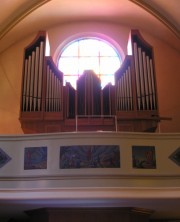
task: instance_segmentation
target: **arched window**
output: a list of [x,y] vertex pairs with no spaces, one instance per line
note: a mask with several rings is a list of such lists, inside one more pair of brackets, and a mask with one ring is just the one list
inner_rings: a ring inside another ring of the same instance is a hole
[[109,82],[114,84],[114,74],[116,70],[120,67],[121,63],[121,58],[116,49],[108,42],[98,38],[94,38],[81,38],[71,42],[64,47],[59,57],[58,67],[64,74],[64,84],[69,81],[73,87],[76,88],[76,81],[81,74],[86,70],[93,70],[98,76],[101,80],[102,88]]

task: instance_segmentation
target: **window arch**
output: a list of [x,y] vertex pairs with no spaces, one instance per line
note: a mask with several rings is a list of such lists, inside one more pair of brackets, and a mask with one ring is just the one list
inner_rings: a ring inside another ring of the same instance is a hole
[[117,50],[112,44],[105,40],[100,38],[94,37],[85,37],[81,38],[78,38],[72,41],[65,45],[60,54],[58,61],[58,67],[64,74],[64,84],[69,81],[73,87],[76,88],[76,81],[81,74],[86,70],[93,70],[98,76],[101,80],[101,86],[104,87],[108,82],[114,84],[114,74],[116,70],[120,67],[122,61],[120,55]]

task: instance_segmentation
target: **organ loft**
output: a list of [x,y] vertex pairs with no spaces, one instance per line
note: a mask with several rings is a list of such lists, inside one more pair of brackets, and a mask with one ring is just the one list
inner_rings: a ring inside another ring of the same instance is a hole
[[48,54],[47,50],[49,46],[47,32],[39,32],[37,36],[30,45],[27,46],[24,51],[24,57],[22,79],[22,91],[20,113],[20,121],[24,133],[40,133],[61,132],[84,131],[120,131],[143,132],[152,132],[156,131],[158,124],[161,120],[167,118],[160,118],[158,108],[155,68],[154,61],[153,48],[143,38],[138,30],[132,30],[129,35],[128,47],[131,52],[125,58],[121,66],[115,73],[115,85],[108,84],[102,89],[100,80],[92,70],[85,70],[78,80],[76,89],[73,88],[70,83],[63,84],[63,74],[54,63],[52,59]]

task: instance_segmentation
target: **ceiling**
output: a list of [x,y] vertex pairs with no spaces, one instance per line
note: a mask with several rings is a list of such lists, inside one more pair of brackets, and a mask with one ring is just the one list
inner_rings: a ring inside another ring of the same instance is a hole
[[[91,21],[114,22],[123,25],[143,30],[155,36],[180,51],[180,15],[179,11],[180,5],[180,0],[97,0],[27,0],[1,0],[0,15],[0,53],[7,49],[10,46],[28,35],[55,25],[72,22],[81,21]],[[175,216],[180,218],[180,214],[178,206],[180,206],[180,199],[173,200],[171,199],[151,201],[146,199],[144,200],[131,200],[129,199],[126,205],[134,204],[132,206],[149,207],[147,208],[156,207],[158,216],[165,215],[166,218]],[[26,201],[26,204],[20,200],[4,202],[0,199],[0,215],[4,214],[4,215],[17,212],[38,207],[48,206],[73,205],[71,202],[68,203],[48,201],[34,203]],[[111,205],[121,205],[120,203],[112,201]]]
[[4,50],[17,41],[32,33],[36,33],[40,30],[44,30],[51,26],[51,27],[59,24],[80,21],[90,21],[113,22],[148,32],[171,45],[171,46],[180,50],[180,45],[179,41],[180,35],[180,12],[179,14],[180,0],[174,0],[169,1],[161,0],[88,0],[12,0],[1,0],[0,17],[0,52]]

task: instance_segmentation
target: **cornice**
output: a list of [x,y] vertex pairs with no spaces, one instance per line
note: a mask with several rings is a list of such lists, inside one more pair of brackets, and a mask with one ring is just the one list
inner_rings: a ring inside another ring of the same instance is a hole
[[32,188],[0,189],[0,196],[1,200],[12,200],[37,199],[41,200],[46,199],[70,199],[68,198],[77,199],[84,199],[88,200],[89,198],[94,199],[105,198],[111,200],[114,198],[119,199],[117,198],[126,199],[131,199],[131,200],[139,198],[149,198],[154,199],[161,198],[165,199],[166,198],[174,198],[178,199],[180,196],[180,188],[176,187],[176,188],[172,187],[168,188],[161,187],[157,188],[147,187],[148,188],[140,187],[139,188],[133,187],[124,188],[120,187],[111,188],[93,187],[81,187],[59,188],[47,188],[45,189],[40,187],[36,189]]
[[52,0],[38,0],[40,1],[35,1],[37,2],[33,4],[27,8],[26,8],[22,11],[14,18],[1,30],[0,31],[0,39],[1,39],[14,27],[27,16],[38,8],[50,1]]
[[128,0],[134,3],[142,8],[148,12],[155,17],[167,27],[172,32],[179,38],[180,38],[180,32],[175,25],[171,22],[163,15],[153,7],[145,2],[144,0]]

